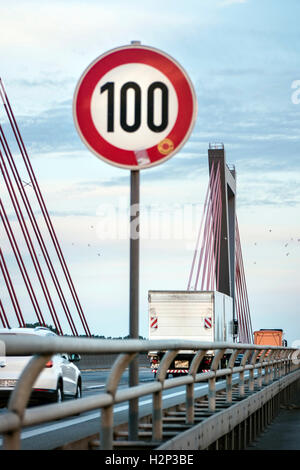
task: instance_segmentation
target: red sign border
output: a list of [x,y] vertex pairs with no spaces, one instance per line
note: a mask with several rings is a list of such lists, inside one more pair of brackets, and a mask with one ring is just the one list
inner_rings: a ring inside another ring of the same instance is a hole
[[[76,87],[73,100],[73,118],[78,133],[85,145],[99,158],[112,165],[123,168],[136,170],[150,168],[166,161],[182,148],[191,133],[195,123],[197,112],[197,101],[193,85],[185,71],[177,61],[163,52],[152,47],[141,45],[129,45],[113,49],[98,57],[89,65],[80,78]],[[151,163],[141,165],[137,163],[135,152],[118,148],[111,144],[101,136],[95,127],[91,116],[90,105],[92,95],[96,85],[103,75],[114,68],[125,63],[142,63],[156,68],[166,75],[173,85],[177,95],[178,103],[178,113],[176,121],[168,136],[162,141],[171,147],[165,156],[158,148],[161,143],[146,150]],[[111,160],[113,156],[118,156],[118,161]],[[120,157],[125,163],[120,163]]]

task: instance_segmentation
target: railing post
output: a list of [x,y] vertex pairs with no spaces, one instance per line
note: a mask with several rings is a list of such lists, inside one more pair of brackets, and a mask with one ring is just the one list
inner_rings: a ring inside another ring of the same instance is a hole
[[190,384],[187,384],[186,389],[186,424],[194,424],[194,382]]
[[280,360],[279,369],[278,374],[279,372],[279,378],[283,377],[284,373],[285,361],[286,351],[284,350],[282,350],[280,356]]
[[162,439],[163,434],[162,419],[162,390],[159,391],[154,393],[153,396],[152,422],[152,440],[155,441],[161,441]]
[[270,383],[271,379],[271,369],[273,361],[273,357],[275,352],[275,350],[271,350],[269,353],[269,355],[267,361],[268,363],[265,369],[265,375],[264,384],[267,385]]
[[284,350],[284,354],[283,369],[283,374],[284,376],[288,374],[289,370],[288,365],[288,360],[289,350]]
[[259,363],[261,364],[261,367],[259,367],[257,377],[257,382],[258,388],[262,388],[262,382],[263,378],[262,373],[262,364],[264,361],[265,356],[267,352],[267,350],[263,350],[261,355],[259,359]]
[[177,355],[179,350],[174,351],[167,351],[163,357],[157,372],[156,376],[156,380],[161,383],[161,390],[153,394],[152,424],[152,441],[161,441],[163,436],[162,417],[162,395],[163,385],[166,375],[168,369],[170,365]]
[[272,381],[273,381],[277,380],[278,376],[278,368],[279,364],[280,356],[281,351],[280,350],[276,350],[274,353],[274,358],[272,372]]
[[240,396],[244,396],[245,394],[244,375],[245,371],[245,366],[251,351],[252,350],[246,350],[244,353],[241,363],[241,367],[243,367],[243,372],[242,370],[239,374],[239,394]]
[[289,351],[287,351],[286,354],[286,376],[290,371],[290,366],[289,355]]
[[232,373],[233,373],[232,369],[233,369],[236,358],[240,351],[241,350],[233,350],[229,360],[228,365],[227,367],[231,369],[231,373],[226,376],[226,399],[228,403],[232,403]]
[[255,367],[254,369],[256,363],[258,354],[259,354],[259,350],[253,350],[253,354],[250,363],[253,367],[249,372],[249,383],[248,381],[249,387],[249,391],[253,392],[254,391],[255,381],[254,375],[255,369]]
[[283,351],[281,350],[279,350],[277,356],[277,360],[275,372],[275,380],[280,379],[281,376],[282,360]]
[[[216,381],[216,377],[214,376],[215,377],[209,379],[208,388],[209,388],[208,393],[208,400],[209,410],[213,411],[214,412],[216,408],[216,386],[215,388]],[[215,351],[215,355],[211,365],[211,371],[214,372],[218,369],[219,363],[224,354],[226,350],[227,349],[223,349]]]
[[112,450],[113,448],[113,405],[110,406],[102,408],[101,413],[101,424],[100,441],[101,449],[104,450]]
[[291,356],[293,352],[292,348],[291,350],[289,350],[288,358],[289,368],[288,367],[289,373],[293,371],[294,370],[293,363],[291,359]]
[[196,353],[190,366],[189,373],[193,378],[193,383],[187,384],[186,391],[186,424],[194,424],[194,390],[195,378],[199,367],[207,351],[205,350],[201,350]]
[[120,379],[125,369],[135,357],[137,353],[129,353],[127,354],[120,354],[115,361],[112,367],[111,372],[108,378],[106,386],[106,392],[112,396],[112,404],[109,406],[102,409],[101,416],[101,421],[100,444],[102,450],[113,450],[113,407],[115,395]]

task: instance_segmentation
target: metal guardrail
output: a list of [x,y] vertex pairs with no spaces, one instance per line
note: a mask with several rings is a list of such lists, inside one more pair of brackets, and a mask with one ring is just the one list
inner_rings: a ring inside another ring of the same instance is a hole
[[[101,409],[100,443],[103,450],[113,449],[113,408],[116,404],[152,394],[152,440],[159,443],[163,438],[162,423],[162,391],[182,385],[186,385],[186,423],[192,425],[194,421],[194,387],[196,383],[208,381],[208,406],[211,411],[216,410],[216,378],[225,377],[227,402],[232,403],[232,377],[234,373],[239,373],[239,396],[245,395],[245,372],[250,371],[247,383],[249,390],[259,389],[275,380],[299,368],[299,350],[289,348],[230,343],[210,343],[190,341],[101,340],[86,338],[66,338],[60,337],[40,338],[0,335],[0,341],[5,342],[6,356],[20,356],[29,355],[33,356],[23,371],[10,397],[7,410],[0,415],[0,431],[4,436],[4,449],[16,450],[20,448],[20,436],[22,428],[54,420],[97,409]],[[26,409],[34,382],[53,354],[65,353],[98,354],[115,353],[119,354],[112,368],[106,384],[105,392],[100,394],[69,401]],[[165,352],[156,376],[152,382],[122,389],[117,388],[123,372],[138,353],[148,352],[154,350]],[[187,375],[166,380],[167,371],[179,350],[195,350],[195,355]],[[209,372],[199,374],[198,367],[207,351],[214,351],[214,358]],[[226,369],[218,368],[225,351],[231,353]],[[240,366],[234,367],[237,354],[244,352]]]

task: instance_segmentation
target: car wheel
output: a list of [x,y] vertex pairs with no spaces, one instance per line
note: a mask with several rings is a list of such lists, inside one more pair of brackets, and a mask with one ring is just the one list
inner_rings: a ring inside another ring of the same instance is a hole
[[76,397],[76,399],[80,399],[82,396],[82,392],[81,383],[82,382],[78,381],[76,389],[75,399]]
[[63,387],[61,382],[59,382],[57,386],[56,393],[56,398],[55,396],[56,400],[55,398],[56,403],[61,403],[63,401],[64,397],[63,391]]

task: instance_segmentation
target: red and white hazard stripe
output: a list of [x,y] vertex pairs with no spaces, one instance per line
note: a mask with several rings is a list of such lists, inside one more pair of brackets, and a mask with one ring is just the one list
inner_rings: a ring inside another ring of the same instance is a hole
[[150,319],[150,327],[153,329],[157,329],[158,327],[158,320],[157,316],[151,316]]
[[[174,374],[179,373],[183,373],[188,374],[189,370],[187,369],[171,369],[166,371],[168,372],[166,373]],[[153,374],[154,373],[157,373],[158,369],[159,368],[154,368],[156,369],[152,369]],[[202,370],[201,373],[210,372],[210,370]]]
[[[186,373],[186,374],[188,373],[188,369],[169,369],[171,370],[167,370],[167,373],[175,374],[178,373]],[[157,370],[157,368],[152,370],[153,373],[157,373],[158,368]]]
[[212,317],[205,317],[204,320],[204,326],[207,330],[208,329],[212,328]]

